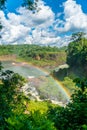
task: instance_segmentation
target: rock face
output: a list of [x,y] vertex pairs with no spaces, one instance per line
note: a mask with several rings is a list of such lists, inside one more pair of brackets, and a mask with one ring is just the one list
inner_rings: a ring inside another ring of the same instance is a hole
[[0,56],[0,61],[13,61],[14,60],[15,61],[17,57],[15,56],[17,55],[12,54],[14,55],[4,55]]
[[35,57],[35,60],[41,60],[41,57],[39,55]]
[[69,67],[68,64],[63,64],[65,65],[60,65],[60,66],[54,69],[52,74],[53,76],[58,78],[59,80],[63,80],[64,78],[64,77],[68,76],[68,71]]
[[62,70],[65,69],[69,68],[69,65],[68,64],[64,64],[62,65],[61,65],[54,69],[55,72],[57,72],[62,69]]

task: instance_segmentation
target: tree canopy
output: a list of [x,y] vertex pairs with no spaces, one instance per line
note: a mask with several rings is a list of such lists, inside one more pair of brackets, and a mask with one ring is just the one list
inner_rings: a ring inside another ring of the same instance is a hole
[[[86,124],[87,126],[87,79],[82,79],[84,80],[79,79],[74,81],[76,82],[76,84],[80,85],[81,87],[76,89],[74,93],[72,94],[71,101],[65,106],[67,107],[63,107],[59,109],[60,108],[54,108],[53,110],[53,108],[48,111],[48,118],[52,120],[55,124],[56,128],[60,130],[86,130],[85,128],[87,128]],[[83,91],[82,87],[83,88],[82,86],[84,86],[84,91]]]
[[6,6],[5,5],[6,0],[0,0],[0,9],[2,9]]
[[83,37],[82,36],[83,35],[81,32],[81,35],[80,34],[80,33],[76,35],[79,35],[81,36],[79,36],[80,37],[76,40],[75,40],[68,45],[67,54],[67,65],[68,63],[71,69],[74,68],[74,70],[79,70],[77,71],[82,72],[81,74],[85,76],[87,75],[86,71],[87,73],[87,66],[86,68],[87,64],[87,39]]

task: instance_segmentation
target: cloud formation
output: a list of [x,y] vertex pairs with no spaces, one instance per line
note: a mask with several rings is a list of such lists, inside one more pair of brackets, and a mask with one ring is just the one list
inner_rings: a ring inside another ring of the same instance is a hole
[[65,32],[72,31],[72,32],[76,31],[80,31],[87,32],[87,14],[83,13],[81,6],[82,5],[77,4],[76,1],[72,0],[67,0],[63,5],[64,9],[64,13],[63,11],[64,15],[64,21],[60,21],[61,27],[57,28],[58,27],[57,23],[55,27],[56,29],[57,30],[61,32]]
[[[6,44],[10,43],[10,44],[12,43],[14,44],[19,43],[17,44],[23,43],[27,43],[31,44],[32,43],[37,44],[41,44],[41,40],[42,41],[43,41],[42,39],[46,40],[46,44],[47,42],[48,37],[50,40],[50,36],[54,35],[53,34],[53,32],[48,32],[50,31],[49,26],[50,28],[53,24],[55,17],[55,15],[49,6],[45,6],[44,3],[45,2],[39,2],[38,5],[41,8],[35,13],[33,13],[33,12],[26,9],[22,7],[21,6],[18,10],[17,8],[17,14],[13,13],[8,13],[7,15],[7,19],[5,16],[4,12],[0,11],[1,23],[3,24],[3,28],[1,32],[2,36],[1,43]],[[44,43],[42,43],[43,44],[45,44],[45,42],[44,40]],[[47,39],[46,38],[47,36]]]
[[45,3],[40,0],[38,3],[38,10],[35,12],[30,11],[23,7],[21,7],[18,9],[16,15],[15,13],[11,13],[9,12],[6,18],[3,11],[0,11],[0,18],[2,25],[3,23],[3,28],[0,33],[1,33],[2,37],[0,43],[1,44],[22,44],[20,43],[27,44],[25,43],[32,44],[37,44],[57,46],[63,46],[68,44],[70,37],[71,36],[66,36],[64,33],[72,31],[72,32],[79,31],[87,31],[86,26],[87,28],[87,15],[83,13],[83,12],[80,5],[78,5],[75,1],[71,0],[67,0],[63,5],[64,10],[63,15],[63,19],[64,20],[60,19],[60,13],[56,16],[55,14],[49,6],[45,5]]

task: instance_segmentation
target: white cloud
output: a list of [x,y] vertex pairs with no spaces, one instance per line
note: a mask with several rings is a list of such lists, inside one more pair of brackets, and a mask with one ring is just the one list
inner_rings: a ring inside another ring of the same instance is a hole
[[[52,26],[55,18],[55,15],[49,6],[45,6],[43,1],[42,3],[41,0],[38,4],[39,10],[35,12],[37,13],[32,13],[32,11],[30,11],[22,7],[21,6],[18,10],[17,8],[17,14],[13,13],[8,13],[7,15],[7,19],[5,16],[3,12],[1,10],[0,13],[1,21],[4,26],[1,32],[2,36],[1,43],[7,44],[10,43],[16,44],[18,41],[18,44],[23,43],[27,43],[31,44],[32,43],[37,44],[41,44],[41,42],[44,36],[44,40],[53,35],[53,32],[49,32],[49,27]],[[46,43],[48,43],[44,41],[44,45]]]
[[38,27],[45,27],[45,28],[49,26],[50,25],[52,25],[54,21],[55,15],[49,6],[45,6],[44,4],[45,3],[41,1],[37,3],[39,4],[37,5],[39,9],[39,10],[34,13],[33,13],[30,11],[24,8],[22,8],[22,7],[17,10],[17,12],[21,14],[20,17],[21,17],[21,21],[26,25],[34,27],[40,26]]
[[8,16],[8,17],[7,19],[2,11],[0,11],[1,22],[3,26],[3,29],[1,31],[2,36],[1,43],[5,44],[14,43],[18,41],[19,43],[22,42],[23,38],[25,38],[28,34],[30,30],[30,29],[22,24],[21,23],[20,16],[13,13],[9,13]]
[[[0,33],[2,34],[2,37],[0,43],[7,44],[18,44],[22,43],[35,44],[52,45],[53,46],[55,45],[60,46],[67,45],[69,41],[70,37],[71,36],[66,36],[64,33],[71,31],[79,31],[79,30],[83,31],[87,31],[87,15],[82,11],[81,6],[77,4],[74,0],[67,0],[63,5],[64,8],[63,17],[64,20],[60,19],[60,15],[63,13],[58,13],[56,16],[49,6],[45,5],[45,3],[40,0],[38,3],[38,9],[34,14],[33,12],[28,10],[25,8],[21,7],[18,9],[16,14],[14,13],[9,12],[6,19],[5,15],[3,11],[0,11],[0,20],[3,25],[3,28]],[[62,33],[63,33],[64,37],[61,34],[60,36],[58,35]]]
[[[72,0],[68,0],[63,4],[64,10],[64,21],[62,21],[59,23],[55,25],[55,29],[58,31],[62,32],[73,31],[77,31],[75,30],[80,31],[85,31],[86,33],[87,29],[87,15],[84,13],[83,12],[81,6],[82,5],[77,4],[76,1]],[[60,24],[61,26],[62,27],[59,26]]]

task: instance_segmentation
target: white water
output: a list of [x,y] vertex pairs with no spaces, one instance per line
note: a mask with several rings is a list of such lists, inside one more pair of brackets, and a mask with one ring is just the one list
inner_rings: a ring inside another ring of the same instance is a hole
[[[6,69],[14,71],[16,73],[18,73],[26,78],[30,79],[29,80],[29,83],[26,85],[29,85],[25,87],[24,90],[26,94],[30,93],[30,91],[34,96],[35,94],[37,98],[39,95],[43,97],[43,95],[45,99],[50,99],[51,101],[55,101],[56,103],[56,101],[60,102],[67,103],[69,99],[67,95],[64,91],[61,86],[57,84],[57,83],[53,78],[49,76],[50,77],[45,77],[47,76],[46,72],[43,71],[33,66],[26,64],[18,63],[14,63],[10,61],[7,61],[3,62],[4,69]],[[30,90],[31,88],[31,91]]]

